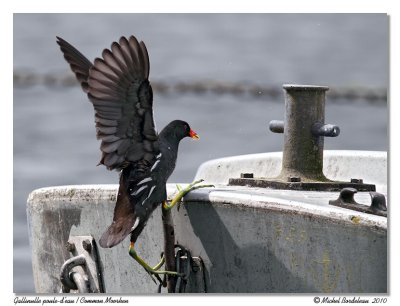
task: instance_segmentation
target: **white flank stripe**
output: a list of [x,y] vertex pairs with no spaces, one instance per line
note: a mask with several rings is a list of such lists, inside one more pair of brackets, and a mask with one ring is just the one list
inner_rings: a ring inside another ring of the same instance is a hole
[[152,186],[146,199],[142,202],[142,207],[148,198],[149,198],[156,187],[157,186]]
[[161,160],[157,160],[154,164],[150,170],[152,172],[157,166],[160,161]]
[[139,185],[143,184],[152,180],[152,179],[153,178],[149,177],[147,178],[146,178],[140,181],[137,185]]
[[148,187],[149,186],[143,186],[136,191],[130,194],[133,196],[137,195],[138,194],[142,191]]
[[137,226],[138,226],[140,218],[139,220],[139,217],[137,217],[133,226],[131,229],[132,232]]
[[162,155],[162,153],[160,153],[155,157],[158,159],[160,159]]

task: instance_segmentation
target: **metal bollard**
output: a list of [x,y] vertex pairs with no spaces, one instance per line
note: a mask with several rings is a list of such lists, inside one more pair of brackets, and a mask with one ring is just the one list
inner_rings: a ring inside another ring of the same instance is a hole
[[282,167],[280,175],[275,178],[248,178],[250,177],[232,178],[228,181],[230,185],[245,185],[255,187],[266,187],[280,189],[304,190],[337,191],[347,187],[351,187],[361,191],[375,191],[375,185],[367,184],[363,184],[362,180],[358,181],[344,182],[330,181],[323,173],[323,161],[324,137],[336,137],[340,134],[340,130],[339,126],[331,124],[325,124],[325,93],[329,88],[325,86],[287,84],[283,86],[285,97],[285,121],[272,120],[269,125],[269,129],[275,133],[284,133],[284,144],[282,158]]
[[322,170],[323,162],[323,156],[324,136],[335,137],[339,135],[340,131],[339,127],[334,125],[325,125],[325,93],[329,88],[325,86],[295,85],[283,85],[285,92],[285,116],[283,132],[284,132],[284,143],[281,178],[284,179],[290,177],[300,177],[302,181],[312,180],[323,181],[327,180],[323,174]]

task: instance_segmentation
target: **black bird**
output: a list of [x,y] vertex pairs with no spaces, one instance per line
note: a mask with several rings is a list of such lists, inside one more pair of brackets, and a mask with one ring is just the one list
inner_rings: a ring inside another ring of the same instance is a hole
[[[103,234],[98,242],[102,248],[110,248],[118,244],[130,234],[130,241],[129,254],[137,261],[151,274],[177,274],[171,271],[159,271],[162,263],[153,268],[146,264],[136,253],[133,245],[144,228],[149,217],[156,207],[163,203],[164,209],[170,209],[180,199],[175,199],[171,204],[167,203],[166,183],[175,168],[179,143],[184,137],[199,138],[185,121],[177,120],[170,122],[158,135],[153,119],[153,97],[152,88],[148,80],[150,67],[148,54],[145,44],[138,41],[133,35],[128,38],[121,37],[118,42],[112,42],[111,49],[103,49],[102,58],[96,58],[93,64],[74,47],[58,36],[57,42],[76,77],[93,105],[95,112],[96,135],[101,141],[102,156],[99,164],[105,165],[107,169],[120,171],[119,189],[112,223]],[[194,182],[185,189],[185,193],[204,186],[194,186],[200,182]]]

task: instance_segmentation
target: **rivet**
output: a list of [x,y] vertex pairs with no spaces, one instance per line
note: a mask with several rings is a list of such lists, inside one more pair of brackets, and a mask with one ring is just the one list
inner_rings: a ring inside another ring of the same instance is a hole
[[85,250],[89,252],[91,252],[92,245],[91,244],[89,239],[84,239],[86,240],[82,241],[82,245]]
[[75,251],[75,244],[72,242],[69,241],[67,242],[65,248],[66,246],[67,251],[71,252]]

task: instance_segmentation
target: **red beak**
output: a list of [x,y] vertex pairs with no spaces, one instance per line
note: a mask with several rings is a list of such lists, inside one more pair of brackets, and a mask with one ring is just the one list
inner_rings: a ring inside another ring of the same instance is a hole
[[189,132],[189,137],[191,137],[193,139],[198,140],[200,138],[196,132],[194,132],[191,128]]

